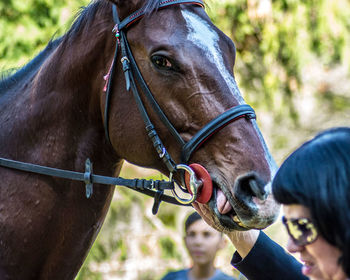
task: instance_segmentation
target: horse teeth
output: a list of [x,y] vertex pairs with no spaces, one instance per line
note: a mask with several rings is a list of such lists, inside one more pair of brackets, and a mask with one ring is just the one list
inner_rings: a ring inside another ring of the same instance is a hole
[[232,216],[232,217],[234,221],[235,222],[241,227],[245,228],[245,226],[237,215],[236,215]]
[[234,217],[233,215],[233,220],[237,223],[241,223],[241,222],[238,216],[236,214]]

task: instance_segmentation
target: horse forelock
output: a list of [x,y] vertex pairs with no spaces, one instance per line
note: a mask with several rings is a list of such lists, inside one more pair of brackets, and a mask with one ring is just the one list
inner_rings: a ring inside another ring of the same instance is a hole
[[[100,12],[110,11],[110,15],[112,14],[111,3],[105,0],[94,0],[87,6],[81,8],[76,15],[73,23],[69,31],[65,34],[64,38],[70,38],[75,36],[81,32],[83,28],[90,25],[94,20],[97,13]],[[142,1],[137,1],[137,3],[134,7],[133,11],[138,7],[142,8],[145,11],[146,15],[150,14],[158,9],[159,3],[162,0],[149,0],[144,1],[140,0]],[[124,7],[125,6],[132,3],[132,1],[125,1]],[[108,14],[104,13],[106,16]],[[107,16],[106,19],[107,21]]]
[[143,7],[144,11],[145,11],[146,15],[150,14],[158,9],[160,1],[161,0],[149,0],[148,2],[147,0]]

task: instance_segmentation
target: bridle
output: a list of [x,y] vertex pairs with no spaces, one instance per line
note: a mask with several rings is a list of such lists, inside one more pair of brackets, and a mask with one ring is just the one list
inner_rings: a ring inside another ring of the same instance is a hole
[[[127,38],[126,33],[126,29],[143,17],[145,12],[141,9],[135,12],[120,22],[116,6],[113,4],[113,17],[116,24],[112,31],[116,34],[117,42],[116,50],[109,74],[107,74],[106,101],[105,105],[104,124],[106,137],[109,141],[108,120],[109,122],[109,105],[112,91],[114,72],[119,48],[121,52],[121,61],[125,77],[127,91],[131,89],[138,108],[144,122],[147,133],[152,142],[154,147],[158,154],[159,158],[163,160],[171,175],[181,169],[191,173],[191,169],[187,164],[192,154],[207,140],[218,131],[228,124],[240,118],[245,117],[249,119],[255,118],[254,110],[248,105],[239,105],[228,110],[207,124],[199,131],[186,143],[178,132],[174,127],[158,104],[144,80],[132,54]],[[156,131],[148,115],[137,87],[136,81],[153,109],[175,139],[182,149],[181,154],[181,164],[176,164],[166,149]],[[204,7],[203,1],[194,0],[165,0],[159,2],[158,10],[172,5],[183,4],[195,4]],[[174,197],[179,199],[181,203],[190,204],[195,200],[198,186],[194,189],[190,187],[192,194],[194,194],[190,200],[184,200],[180,198],[174,192]]]
[[[198,164],[187,165],[193,153],[206,141],[213,135],[230,123],[240,118],[255,119],[255,112],[249,105],[245,104],[236,106],[228,110],[211,121],[196,133],[189,141],[185,142],[179,133],[171,123],[155,99],[143,78],[132,53],[126,35],[126,30],[145,15],[145,10],[139,9],[120,22],[116,6],[113,4],[113,16],[115,23],[113,30],[116,37],[116,47],[113,60],[108,73],[105,77],[106,83],[104,90],[106,95],[105,99],[104,126],[106,138],[110,143],[109,130],[109,110],[115,72],[119,50],[121,54],[121,63],[125,78],[127,92],[131,89],[139,111],[143,119],[148,136],[151,140],[158,155],[170,172],[169,181],[162,181],[138,179],[127,179],[103,176],[93,174],[91,161],[87,158],[84,173],[53,168],[1,158],[0,159],[0,166],[16,169],[24,171],[86,182],[86,197],[91,197],[93,190],[93,183],[124,186],[154,197],[153,214],[157,213],[161,201],[175,204],[188,205],[197,200],[201,192],[206,193],[201,188],[211,188],[202,182],[211,181],[210,176],[204,168]],[[181,147],[181,164],[176,164],[162,142],[148,115],[138,90],[137,84],[160,119]],[[174,5],[183,4],[192,4],[204,7],[203,1],[198,0],[164,0],[159,2],[158,10]],[[187,180],[183,179],[182,182],[187,188],[177,185],[183,192],[192,194],[189,199],[182,198],[176,193],[174,176],[177,172],[181,172],[184,179],[183,172],[187,172]],[[205,203],[212,197],[209,189],[205,198],[200,202]],[[172,190],[173,197],[163,194],[166,189]]]

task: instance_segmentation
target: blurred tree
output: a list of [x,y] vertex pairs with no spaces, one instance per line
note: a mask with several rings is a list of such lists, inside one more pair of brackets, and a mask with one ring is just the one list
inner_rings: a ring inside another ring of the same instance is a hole
[[350,41],[349,31],[350,5],[348,1],[341,1],[320,0],[316,1],[292,0],[275,1],[267,0],[231,0],[229,1],[209,1],[209,13],[213,21],[229,35],[236,44],[238,55],[236,72],[242,88],[249,92],[248,101],[258,108],[272,109],[277,119],[285,119],[286,111],[293,122],[298,125],[298,114],[293,96],[299,92],[302,86],[303,69],[313,60],[318,60],[325,69],[342,64],[349,65]]
[[69,26],[80,6],[88,3],[88,0],[75,1],[55,0],[29,0],[25,1],[11,0],[4,0],[0,2],[0,37],[1,41],[0,46],[0,69],[11,68],[21,66],[42,49],[54,35],[62,35]]
[[[325,0],[316,1],[312,0],[230,0],[222,1],[208,0],[208,12],[213,21],[235,42],[237,50],[235,73],[238,82],[248,103],[258,110],[258,121],[270,146],[277,156],[278,162],[285,153],[285,148],[294,148],[309,135],[321,129],[334,125],[347,125],[350,105],[349,69],[350,61],[350,8],[350,1],[342,0],[337,1]],[[298,129],[298,134],[290,133]],[[318,113],[321,106],[322,114]]]

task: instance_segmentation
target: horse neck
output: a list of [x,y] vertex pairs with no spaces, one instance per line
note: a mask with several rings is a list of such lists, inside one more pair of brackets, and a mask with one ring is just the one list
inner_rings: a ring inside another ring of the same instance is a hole
[[[113,25],[111,9],[107,11],[98,10],[92,20],[87,25],[87,20],[82,19],[81,27],[72,29],[63,37],[60,44],[52,52],[40,66],[32,78],[14,89],[17,98],[13,98],[7,114],[12,121],[7,131],[3,131],[2,139],[7,137],[9,147],[24,147],[20,154],[18,148],[13,152],[18,160],[29,160],[43,164],[55,165],[62,168],[67,167],[65,162],[74,161],[74,166],[69,167],[84,166],[83,163],[87,157],[99,164],[108,165],[112,168],[117,159],[106,141],[104,134],[100,101],[104,82],[103,77],[106,73],[113,55],[115,45],[111,31]],[[11,155],[11,149],[7,152]],[[109,13],[110,17],[105,16]]]

